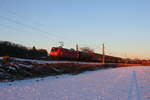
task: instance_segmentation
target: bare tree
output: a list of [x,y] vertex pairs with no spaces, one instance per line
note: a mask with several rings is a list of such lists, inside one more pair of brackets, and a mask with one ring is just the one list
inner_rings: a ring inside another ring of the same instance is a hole
[[91,53],[94,53],[94,50],[88,47],[83,47],[79,49],[83,52]]

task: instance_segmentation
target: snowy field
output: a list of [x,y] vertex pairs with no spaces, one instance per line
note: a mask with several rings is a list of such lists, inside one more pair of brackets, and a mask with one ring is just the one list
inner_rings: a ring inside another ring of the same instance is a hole
[[150,67],[146,66],[147,67],[142,66],[140,67],[130,67],[111,69],[101,70],[82,73],[81,74],[72,76],[73,75],[66,75],[51,77],[41,78],[37,78],[28,80],[24,80],[6,83],[0,83],[0,100],[150,100]]

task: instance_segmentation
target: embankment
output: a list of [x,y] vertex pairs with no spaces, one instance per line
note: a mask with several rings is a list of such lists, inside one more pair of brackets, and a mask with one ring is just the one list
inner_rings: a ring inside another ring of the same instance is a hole
[[[39,77],[51,76],[65,74],[77,74],[86,71],[90,71],[99,69],[114,68],[122,66],[125,67],[130,66],[134,66],[130,64],[104,64],[96,63],[80,62],[62,61],[47,61],[33,60],[29,60],[14,58],[2,59],[1,57],[0,62],[0,81],[2,82],[6,81],[10,81],[26,79],[30,78]],[[133,65],[136,66],[138,65]]]

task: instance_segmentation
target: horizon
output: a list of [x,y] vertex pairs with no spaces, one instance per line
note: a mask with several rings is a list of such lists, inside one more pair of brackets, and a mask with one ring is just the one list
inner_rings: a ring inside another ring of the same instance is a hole
[[55,1],[49,0],[41,1],[43,0],[29,0],[23,1],[15,0],[11,1],[7,0],[0,0],[0,31],[1,37],[0,35],[0,40],[4,41],[8,41],[12,42],[26,46],[32,47],[34,46],[38,48],[42,48],[46,49],[50,51],[52,47],[58,46],[60,41],[64,41],[64,48],[75,48],[76,43],[81,47],[89,47],[93,49],[98,53],[101,53],[101,45],[105,42],[106,52],[109,55],[123,57],[131,58],[150,59],[150,47],[148,46],[150,42],[150,28],[149,30],[150,22],[150,12],[149,14],[150,6],[149,8],[150,1],[146,0],[128,0],[124,1],[116,0],[111,1],[111,0],[104,1],[98,0],[78,0],[74,1],[70,0],[59,0]]

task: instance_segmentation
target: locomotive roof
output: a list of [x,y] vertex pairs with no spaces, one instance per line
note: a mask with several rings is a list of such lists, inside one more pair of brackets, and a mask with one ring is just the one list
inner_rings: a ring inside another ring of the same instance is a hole
[[69,49],[61,47],[51,47],[54,48],[67,50],[70,50],[75,51],[75,50],[71,48],[72,49]]

